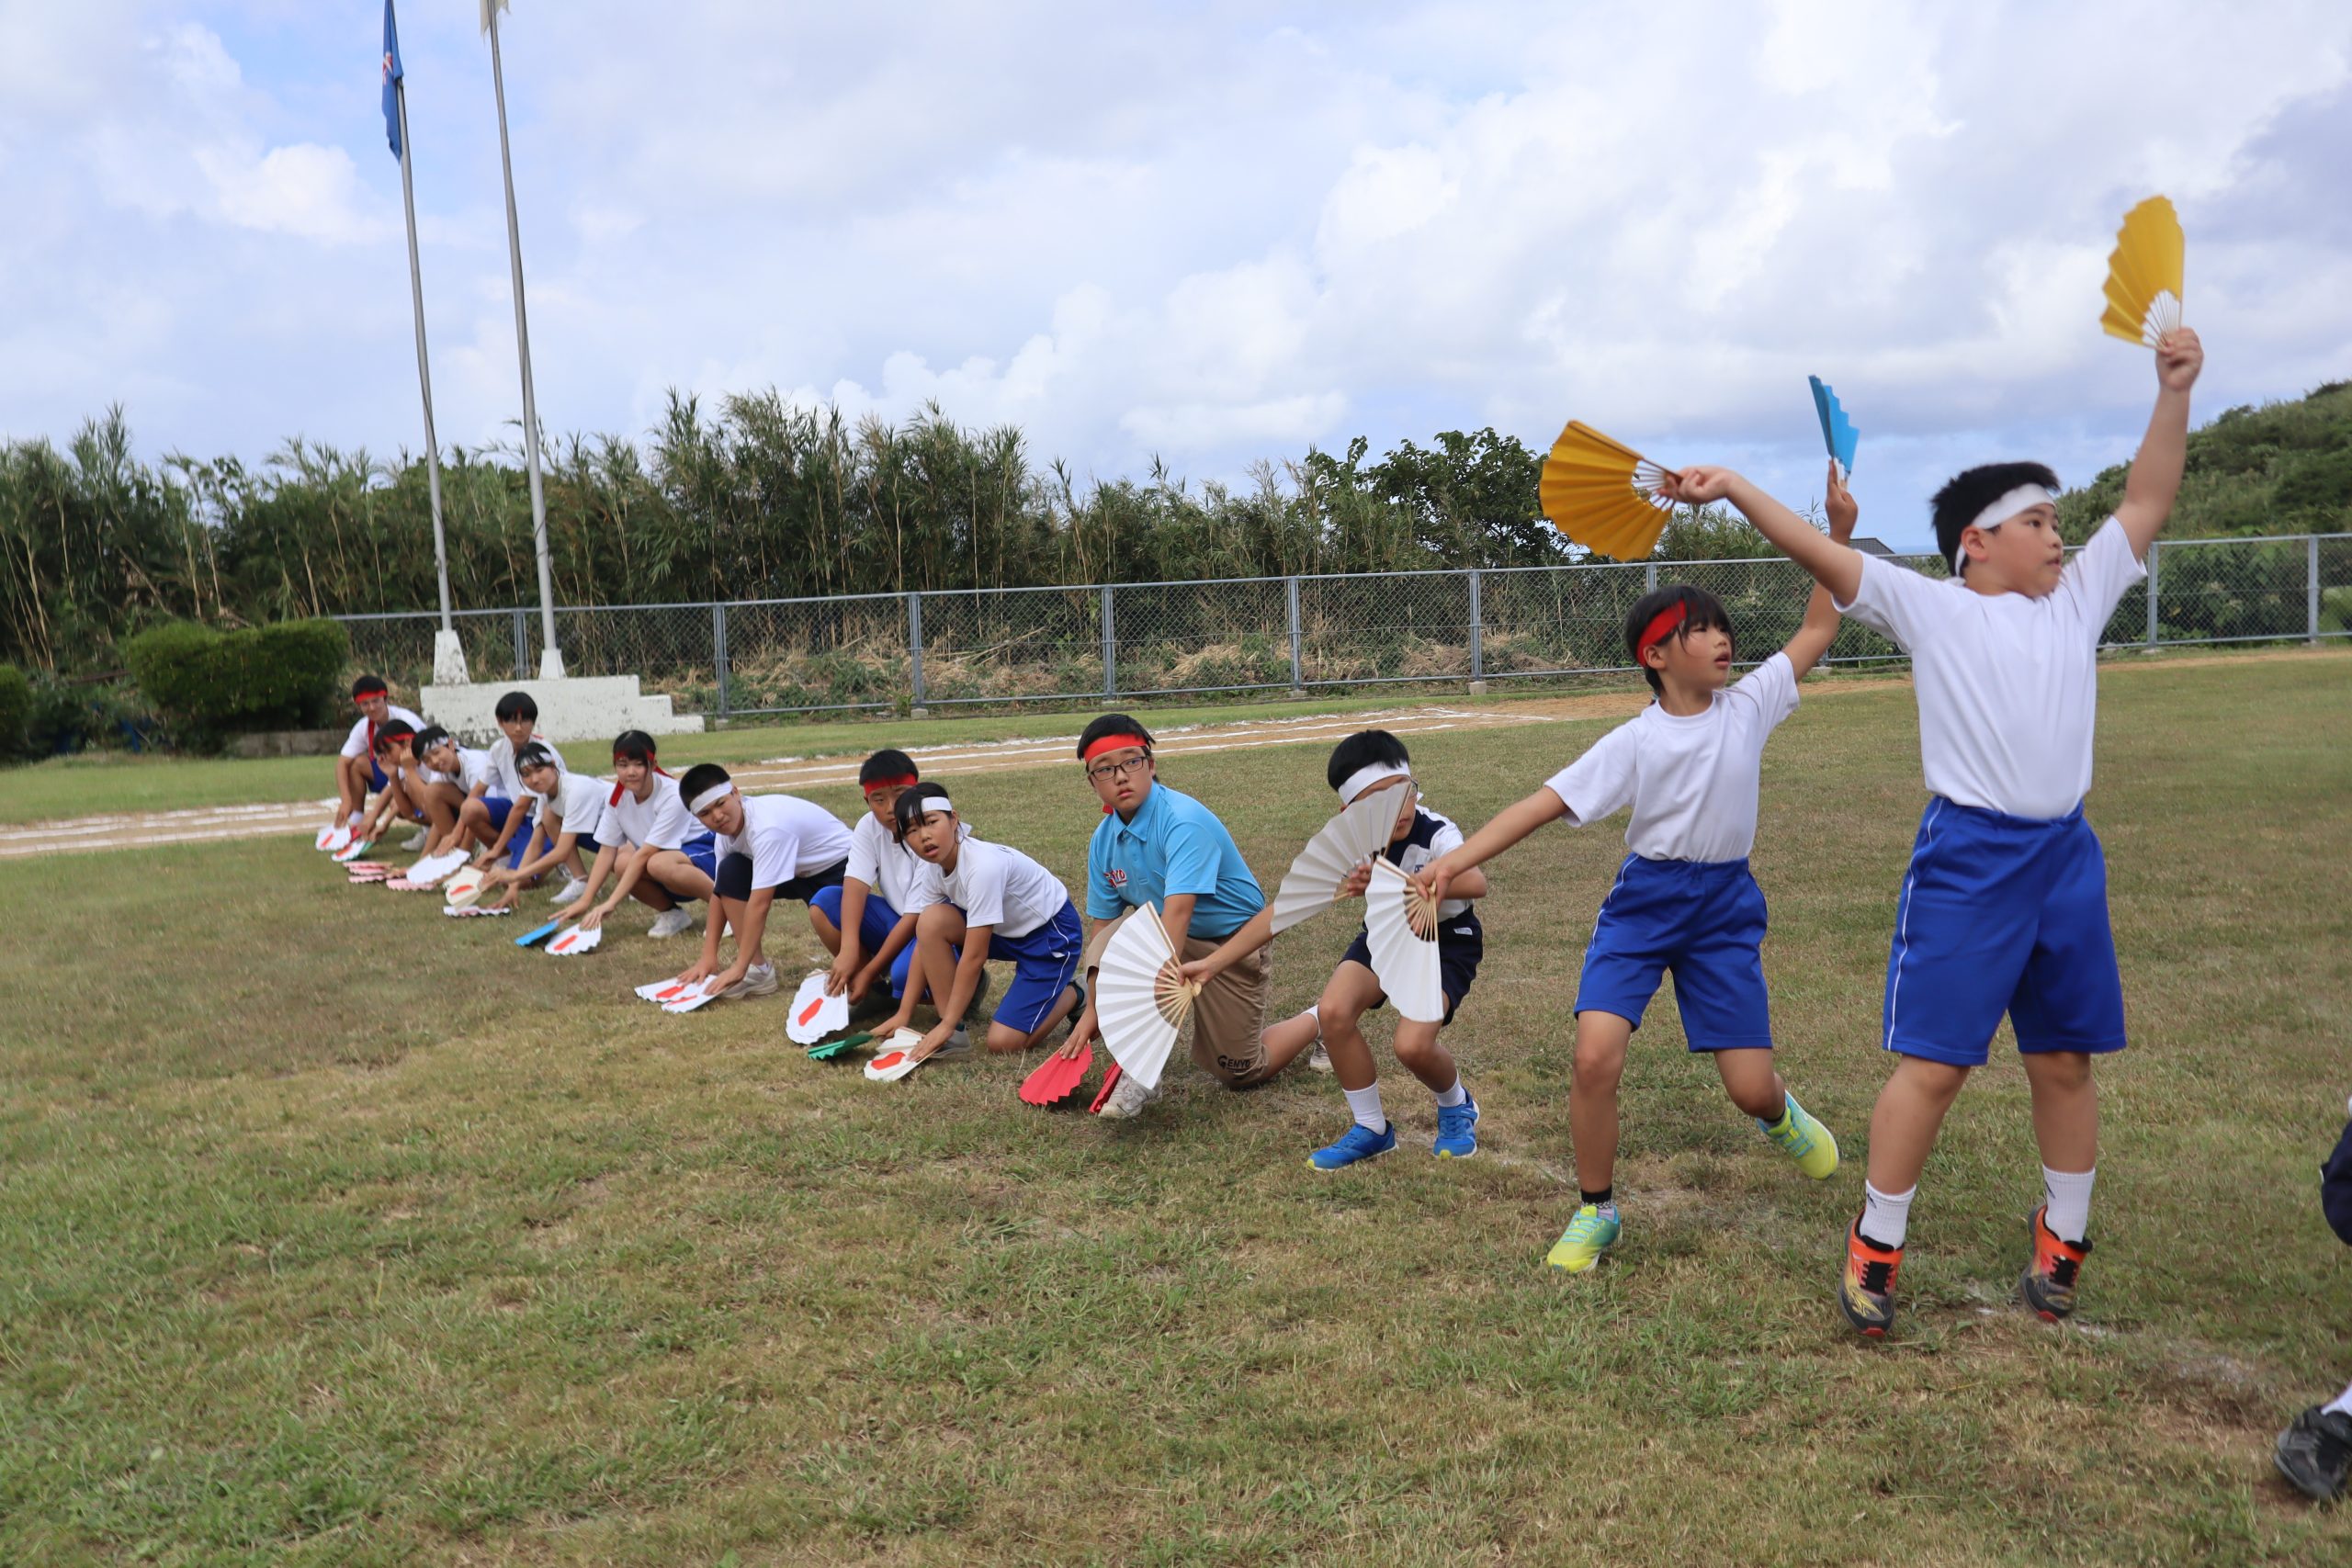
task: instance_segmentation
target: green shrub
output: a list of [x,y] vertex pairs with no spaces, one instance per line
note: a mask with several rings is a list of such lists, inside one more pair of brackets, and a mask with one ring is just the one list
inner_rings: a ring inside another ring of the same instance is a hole
[[24,672],[13,665],[0,663],[0,761],[16,759],[26,754],[32,704],[31,685]]
[[124,645],[124,659],[148,703],[169,721],[181,744],[209,750],[232,734],[316,725],[332,712],[347,649],[346,633],[337,622],[316,620],[287,623],[225,633],[189,622],[168,623],[138,634]]

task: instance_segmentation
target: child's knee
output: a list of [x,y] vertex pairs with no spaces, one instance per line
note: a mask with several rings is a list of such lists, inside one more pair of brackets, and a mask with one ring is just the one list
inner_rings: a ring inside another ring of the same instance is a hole
[[1012,1054],[1024,1050],[1030,1045],[1030,1037],[1010,1025],[991,1021],[986,1041],[988,1050],[993,1054]]
[[2029,1055],[2026,1059],[2030,1082],[2038,1089],[2065,1093],[2078,1093],[2089,1087],[2093,1081],[2091,1057],[2086,1053],[2058,1052]]
[[1442,1053],[1439,1036],[1435,1032],[1400,1027],[1392,1043],[1393,1052],[1399,1063],[1410,1070],[1418,1071],[1435,1066]]
[[1611,1042],[1579,1039],[1575,1047],[1572,1072],[1572,1091],[1589,1091],[1613,1089],[1622,1076],[1625,1054],[1623,1046]]

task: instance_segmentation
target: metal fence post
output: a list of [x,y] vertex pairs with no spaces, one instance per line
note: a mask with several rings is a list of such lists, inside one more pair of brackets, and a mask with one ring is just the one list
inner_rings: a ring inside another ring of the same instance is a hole
[[1100,590],[1101,653],[1103,674],[1103,694],[1106,704],[1115,699],[1116,690],[1115,663],[1115,641],[1114,621],[1114,588],[1106,583]]
[[1295,692],[1303,692],[1303,644],[1298,577],[1293,576],[1285,579],[1288,637],[1290,651],[1291,683]]
[[910,671],[911,694],[911,716],[918,718],[927,717],[922,660],[921,594],[918,591],[907,593],[908,637],[910,652]]
[[1483,652],[1482,572],[1476,568],[1467,572],[1469,641],[1471,671],[1470,694],[1485,695]]
[[2315,644],[2319,640],[2321,595],[2319,536],[2313,534],[2306,537],[2307,592],[2306,598],[2308,640]]
[[714,603],[711,607],[714,663],[717,694],[718,717],[722,723],[728,716],[729,702],[729,660],[728,648],[726,605],[721,603]]
[[2160,540],[2152,542],[2148,556],[2147,565],[2145,647],[2152,649],[2157,644],[2159,632],[2158,584],[2158,566],[2162,545]]
[[528,629],[526,611],[520,606],[512,611],[512,636],[516,680],[527,680],[530,674],[527,654]]
[[1657,562],[1653,558],[1645,563],[1645,593],[1653,592],[1657,588],[1658,570]]

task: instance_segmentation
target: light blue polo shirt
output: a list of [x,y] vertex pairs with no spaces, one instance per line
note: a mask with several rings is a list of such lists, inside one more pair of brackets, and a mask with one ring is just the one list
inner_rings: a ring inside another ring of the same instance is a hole
[[1103,817],[1090,842],[1086,897],[1089,918],[1106,920],[1141,905],[1163,906],[1168,896],[1192,894],[1196,899],[1190,934],[1220,941],[1231,935],[1264,907],[1264,896],[1227,829],[1213,812],[1193,798],[1157,782],[1130,823],[1113,813]]

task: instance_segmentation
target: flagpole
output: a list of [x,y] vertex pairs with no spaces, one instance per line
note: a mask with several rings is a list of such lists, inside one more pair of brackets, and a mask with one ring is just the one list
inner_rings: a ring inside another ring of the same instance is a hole
[[412,145],[405,104],[404,77],[395,77],[393,83],[401,141],[401,161],[418,364],[423,409],[441,626],[435,640],[435,678],[436,685],[467,684],[469,680],[460,640],[454,630],[435,432],[432,397],[410,152]]
[[542,626],[540,679],[560,679],[565,671],[557,641],[553,614],[552,570],[540,466],[538,422],[537,418],[525,299],[524,280],[503,91],[497,13],[503,6],[496,0],[487,0],[482,12],[491,44],[504,184],[511,265],[520,364],[526,468],[533,516]]

